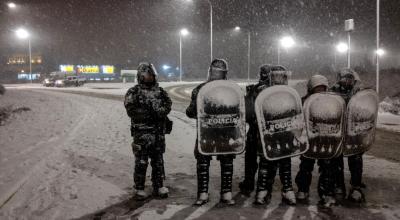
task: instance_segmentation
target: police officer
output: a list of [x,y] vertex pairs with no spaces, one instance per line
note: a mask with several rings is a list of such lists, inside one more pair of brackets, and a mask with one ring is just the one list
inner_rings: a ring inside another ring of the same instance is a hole
[[[332,161],[328,159],[319,159],[318,162],[320,175],[318,185],[318,192],[321,199],[320,202],[321,206],[330,207],[336,203],[334,196],[334,181],[333,176],[334,170],[332,167]],[[302,155],[300,157],[301,162],[299,168],[300,168],[297,175],[295,180],[298,187],[297,198],[299,200],[307,200],[309,196],[309,188],[311,183],[312,177],[312,172],[314,167],[315,161],[314,159],[307,158]],[[302,98],[303,104],[307,98],[313,94],[321,92],[326,92],[329,87],[327,78],[321,75],[315,75],[310,78],[307,84],[307,94]]]
[[247,87],[246,102],[246,119],[249,124],[249,129],[247,137],[245,161],[245,179],[240,186],[241,190],[246,189],[249,191],[252,190],[252,180],[254,184],[254,176],[257,170],[257,154],[259,155],[258,176],[255,203],[261,205],[269,202],[271,197],[273,183],[278,169],[282,186],[282,200],[288,204],[292,205],[296,205],[296,200],[292,185],[291,172],[291,158],[286,158],[273,161],[267,160],[264,156],[261,148],[262,146],[257,123],[254,107],[255,100],[259,93],[264,89],[274,85],[288,85],[288,73],[284,67],[280,66],[275,66],[266,64],[260,67],[259,79],[259,83],[253,86]]
[[249,196],[254,189],[255,181],[255,176],[258,170],[257,151],[261,145],[261,141],[258,126],[257,120],[254,108],[255,100],[259,93],[264,89],[270,86],[270,80],[269,73],[271,70],[271,65],[264,65],[260,67],[259,78],[259,82],[256,84],[246,86],[245,106],[246,108],[246,121],[249,125],[249,129],[247,133],[245,155],[245,169],[244,180],[239,183],[239,187],[242,194]]
[[[340,94],[345,100],[347,105],[350,100],[352,96],[361,90],[362,85],[358,73],[351,69],[347,68],[342,70],[338,73],[337,78],[338,82],[331,88],[332,91]],[[362,182],[363,165],[363,161],[362,157],[363,153],[354,155],[348,157],[348,164],[351,176],[351,182],[350,180],[351,188],[349,194],[348,199],[355,202],[361,202],[365,201],[364,194],[362,190],[365,186]],[[346,194],[346,190],[344,180],[344,169],[343,154],[333,160],[336,171],[335,180],[336,178],[335,185],[336,189],[335,190],[336,195],[344,198]]]
[[153,195],[157,197],[164,198],[168,197],[168,188],[163,185],[163,180],[165,177],[163,155],[165,151],[165,137],[167,116],[171,110],[172,103],[166,91],[159,87],[157,80],[157,73],[153,64],[146,62],[141,62],[137,69],[137,85],[129,89],[125,96],[125,100],[124,104],[128,115],[131,119],[131,134],[133,138],[132,149],[135,156],[134,182],[136,191],[135,198],[138,200],[145,200],[147,196],[144,190],[145,186],[146,171],[148,166],[148,160],[151,159],[152,173],[152,177]]
[[[197,163],[197,185],[198,183],[197,200],[193,205],[200,206],[208,202],[209,194],[208,196],[209,173],[210,160],[212,159],[212,156],[203,155],[199,153],[197,139],[196,141],[194,153]],[[201,88],[206,84],[211,81],[216,80],[226,80],[227,78],[228,69],[227,62],[222,59],[214,59],[211,63],[208,73],[208,78],[206,82],[202,83],[193,89],[191,97],[191,102],[186,111],[186,115],[190,118],[197,118],[197,96]],[[221,171],[221,192],[220,190],[221,197],[220,202],[230,205],[236,204],[232,197],[232,186],[233,164],[233,160],[236,156],[228,154],[229,155],[220,155],[216,157],[220,161]]]

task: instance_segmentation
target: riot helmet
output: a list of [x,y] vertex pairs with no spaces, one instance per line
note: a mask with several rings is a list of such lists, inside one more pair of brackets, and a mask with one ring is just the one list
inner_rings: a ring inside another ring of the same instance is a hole
[[359,82],[360,80],[358,73],[353,70],[349,68],[345,68],[345,69],[340,70],[338,74],[337,73],[337,78],[339,85],[345,89],[352,89],[358,80]]
[[315,93],[327,91],[327,90],[329,86],[328,79],[324,76],[320,75],[316,74],[318,75],[313,75],[310,79],[307,84],[308,93]]
[[260,66],[259,78],[259,82],[263,84],[269,85],[270,83],[270,79],[271,65],[269,64],[264,64]]
[[142,62],[138,65],[137,70],[137,80],[139,84],[141,84],[149,86],[155,85],[157,81],[157,72],[153,64],[146,62]]
[[286,68],[282,66],[278,65],[274,66],[271,66],[270,77],[270,84],[271,86],[276,85],[288,85],[289,78],[291,74],[291,72],[286,70]]
[[228,65],[226,61],[223,59],[214,59],[211,63],[208,73],[208,81],[219,80],[226,80],[227,78],[228,69]]

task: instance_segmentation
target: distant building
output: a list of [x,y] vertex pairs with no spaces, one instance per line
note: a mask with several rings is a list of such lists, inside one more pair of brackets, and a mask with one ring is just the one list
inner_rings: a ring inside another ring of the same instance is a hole
[[31,63],[32,70],[32,74],[30,74],[29,55],[25,54],[15,53],[17,54],[12,54],[6,57],[2,64],[3,68],[0,72],[0,81],[7,82],[19,82],[30,81],[32,76],[32,80],[41,80],[40,77],[45,73],[43,72],[44,66],[44,60],[42,55],[36,53],[32,55]]

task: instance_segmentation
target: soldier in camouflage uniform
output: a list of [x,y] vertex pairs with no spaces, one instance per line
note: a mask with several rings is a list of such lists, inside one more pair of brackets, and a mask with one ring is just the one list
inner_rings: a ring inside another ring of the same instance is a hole
[[148,166],[148,159],[151,158],[152,174],[153,195],[163,198],[168,197],[168,188],[163,186],[163,180],[165,177],[163,155],[165,151],[165,134],[166,130],[165,123],[168,115],[171,110],[172,103],[166,91],[159,87],[157,80],[157,73],[155,67],[149,63],[144,62],[139,64],[138,69],[137,78],[138,84],[128,90],[125,96],[125,100],[124,104],[128,115],[131,119],[131,134],[133,138],[132,147],[135,158],[134,180],[136,192],[135,199],[142,200],[148,198],[144,190],[145,186],[146,171]]
[[[199,153],[198,146],[198,142],[196,138],[194,154],[197,161],[197,182],[198,186],[197,199],[194,205],[200,206],[208,202],[209,167],[212,156],[203,155]],[[201,88],[207,83],[214,80],[226,80],[228,70],[226,61],[221,59],[214,59],[211,64],[209,68],[208,78],[207,82],[202,83],[192,90],[191,102],[186,111],[186,115],[190,118],[197,119],[197,96]],[[221,198],[220,202],[230,205],[236,204],[232,197],[232,186],[233,164],[233,160],[236,156],[228,154],[229,155],[220,155],[216,157],[220,161],[221,169]]]
[[[337,77],[338,81],[331,89],[332,91],[340,94],[345,100],[347,105],[350,100],[352,96],[361,90],[362,86],[360,78],[357,72],[351,69],[343,69],[338,73]],[[363,202],[365,199],[362,189],[366,185],[362,183],[363,161],[362,157],[363,153],[354,155],[348,157],[348,164],[351,176],[351,180],[350,182],[351,186],[350,192],[348,198],[349,199],[355,202]],[[344,198],[346,194],[346,189],[344,181],[344,168],[343,155],[333,159],[334,165],[336,167],[335,184],[336,189],[335,190],[336,195]]]

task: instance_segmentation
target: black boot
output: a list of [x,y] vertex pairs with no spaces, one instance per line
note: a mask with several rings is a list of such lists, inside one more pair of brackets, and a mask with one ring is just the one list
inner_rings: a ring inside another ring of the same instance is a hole
[[289,205],[295,205],[296,203],[296,199],[295,194],[293,190],[291,172],[291,158],[285,158],[278,161],[279,165],[279,172],[280,178],[282,185],[282,201]]
[[321,199],[318,204],[323,208],[330,208],[336,204],[336,200],[334,196],[335,195],[334,168],[331,160],[327,159],[320,159],[318,162],[320,175],[318,183],[318,193]]
[[135,191],[136,189],[135,198],[137,200],[144,200],[148,197],[147,196],[144,190],[145,186],[146,174],[146,172],[148,164],[148,155],[140,153],[136,153],[138,154],[135,154],[135,169],[134,173]]
[[208,193],[209,175],[210,157],[200,155],[200,156],[197,157],[197,185],[198,183],[197,199],[194,204],[196,206],[200,206],[206,204],[208,201]]
[[309,196],[309,188],[311,184],[312,176],[312,172],[314,167],[315,161],[316,160],[312,159],[306,158],[302,156],[300,157],[301,161],[299,168],[300,168],[298,173],[296,176],[295,181],[297,185],[298,189],[297,195],[297,199],[302,200],[307,200]]
[[242,194],[249,196],[254,189],[255,181],[255,176],[257,172],[258,167],[257,158],[257,150],[255,146],[257,146],[252,139],[252,137],[248,137],[251,139],[247,139],[246,143],[245,162],[245,179],[241,182],[239,183],[239,187]]
[[363,165],[363,161],[362,154],[356,154],[358,155],[353,155],[349,157],[348,156],[348,161],[349,169],[351,174],[351,178],[350,183],[353,187],[358,188],[365,188],[365,184],[362,183]]
[[353,202],[360,203],[361,203],[365,202],[365,197],[363,192],[361,188],[357,187],[352,187],[349,194],[348,199],[349,200]]
[[260,159],[258,175],[257,186],[257,191],[254,204],[259,205],[267,204],[270,202],[272,190],[272,187],[276,173],[277,169],[276,162],[269,161],[262,157]]
[[344,199],[346,196],[346,189],[344,181],[344,168],[343,155],[340,155],[339,157],[331,159],[333,164],[332,165],[333,173],[334,173],[335,191],[335,197],[338,199]]
[[165,177],[164,174],[164,169],[163,156],[160,152],[156,154],[151,156],[152,176],[153,192],[153,196],[160,198],[167,198],[168,196],[168,188],[164,187],[163,185],[163,181]]
[[225,155],[227,156],[221,156],[220,160],[221,172],[221,197],[220,202],[223,203],[230,205],[234,205],[236,203],[235,202],[232,198],[232,185],[233,165],[233,157],[229,155]]

